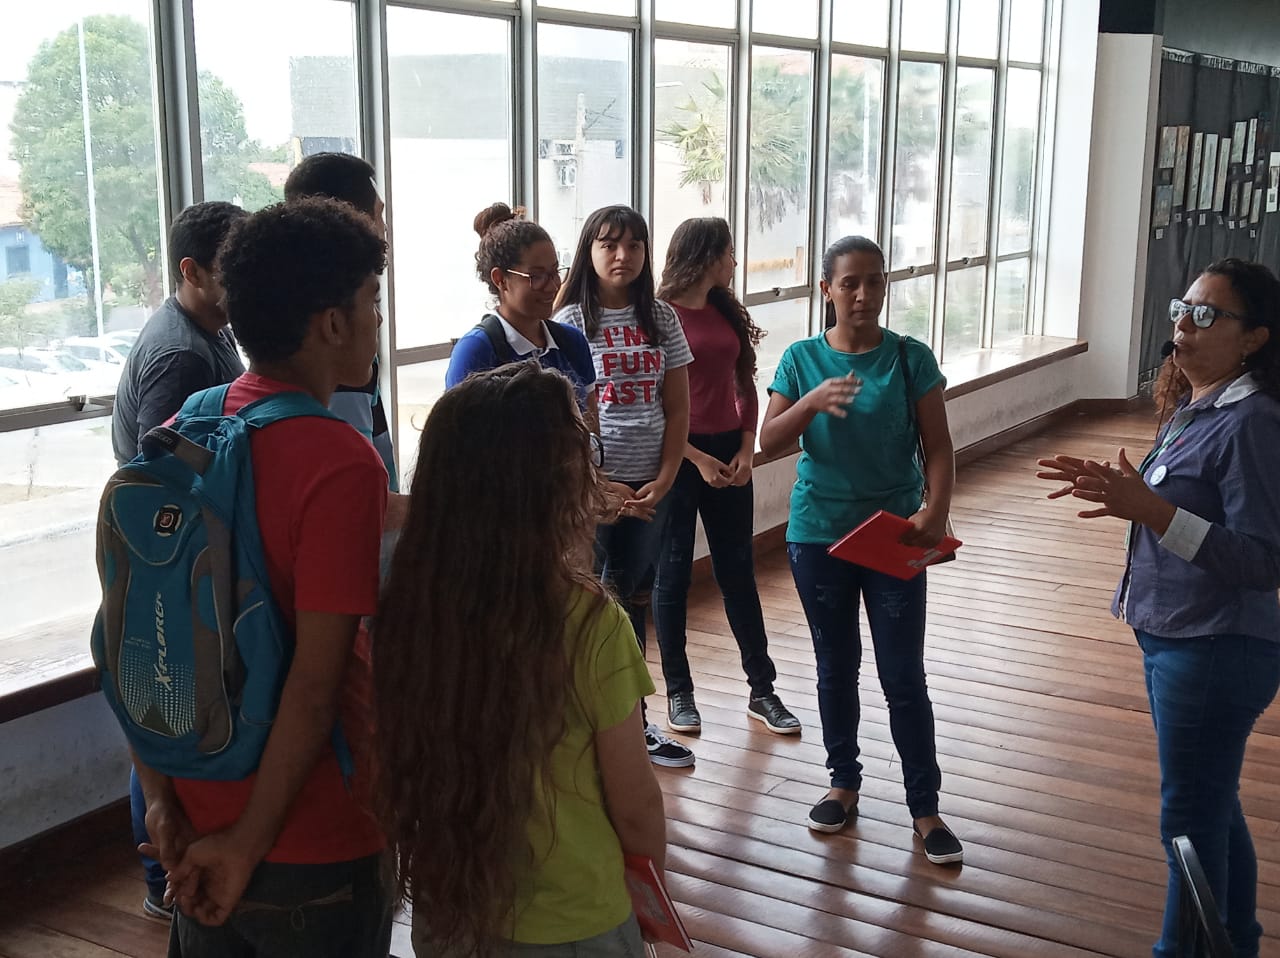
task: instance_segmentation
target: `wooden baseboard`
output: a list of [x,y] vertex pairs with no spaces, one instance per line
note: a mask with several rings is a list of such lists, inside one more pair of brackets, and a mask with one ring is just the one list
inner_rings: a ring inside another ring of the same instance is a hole
[[59,864],[73,861],[90,851],[109,843],[131,842],[131,816],[128,797],[125,797],[17,844],[0,850],[0,890],[13,890],[24,884],[27,876],[44,877],[51,863]]

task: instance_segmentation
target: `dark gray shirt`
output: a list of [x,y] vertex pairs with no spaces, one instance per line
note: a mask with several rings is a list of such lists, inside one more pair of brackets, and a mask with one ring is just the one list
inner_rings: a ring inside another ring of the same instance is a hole
[[1180,408],[1162,431],[1141,472],[1150,487],[1178,510],[1163,537],[1143,525],[1133,526],[1125,572],[1113,604],[1113,612],[1135,629],[1165,638],[1193,638],[1236,633],[1280,642],[1280,481],[1280,403],[1260,391],[1251,375],[1245,375],[1219,392]]
[[152,428],[165,422],[176,413],[186,399],[197,391],[231,382],[245,371],[228,328],[211,335],[203,329],[182,309],[175,297],[169,297],[147,321],[126,360],[118,387],[112,418],[112,442],[116,461],[122,464],[136,457],[143,436]]

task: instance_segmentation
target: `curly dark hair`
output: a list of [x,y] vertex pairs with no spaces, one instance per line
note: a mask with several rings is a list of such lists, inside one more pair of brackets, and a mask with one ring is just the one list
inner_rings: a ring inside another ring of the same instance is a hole
[[305,157],[290,173],[285,183],[284,194],[287,201],[310,197],[327,197],[348,203],[367,216],[374,216],[378,197],[373,166],[360,157],[340,152],[322,152]]
[[[1245,360],[1244,368],[1255,375],[1261,391],[1280,401],[1280,282],[1270,269],[1262,263],[1230,257],[1213,261],[1200,274],[1223,276],[1246,307],[1241,322],[1245,329],[1267,328],[1269,335],[1264,345]],[[1170,354],[1164,361],[1153,389],[1161,423],[1173,414],[1179,401],[1191,392],[1191,385]]]
[[189,257],[202,267],[209,268],[215,264],[217,253],[227,235],[235,224],[250,214],[230,202],[210,201],[192,205],[180,212],[170,226],[168,241],[168,257],[171,274],[175,284],[180,285],[184,280],[179,266],[182,260]]
[[[864,236],[850,235],[835,241],[824,252],[821,263],[821,278],[828,283],[832,282],[836,261],[842,256],[853,253],[862,252],[874,255],[880,259],[882,272],[886,270],[886,260],[882,249],[876,242]],[[828,300],[824,308],[824,328],[830,329],[835,325],[836,320],[834,303]]]
[[543,241],[552,242],[549,234],[539,225],[523,218],[524,210],[521,206],[514,209],[501,202],[490,205],[475,216],[472,226],[481,239],[475,258],[478,278],[486,284],[493,295],[498,296],[499,292],[490,275],[493,268],[505,271],[516,266],[524,253],[530,246]]
[[[717,217],[687,219],[676,228],[669,245],[657,298],[670,301],[702,281],[709,269],[720,260],[732,245],[732,234],[727,220]],[[727,319],[739,339],[740,348],[735,368],[738,391],[747,396],[755,390],[756,362],[756,348],[765,334],[753,321],[748,311],[729,288],[716,285],[707,290],[708,303]]]
[[[575,700],[574,670],[579,640],[593,627],[607,600],[590,573],[590,549],[600,498],[589,432],[577,411],[572,386],[561,374],[529,360],[474,374],[442,395],[432,408],[422,432],[407,519],[392,561],[375,622],[374,680],[376,712],[374,807],[395,855],[397,895],[429,917],[431,938],[445,952],[484,955],[512,933],[513,904],[536,862],[528,831],[531,815],[553,814],[555,796],[550,757],[565,731],[566,707]],[[566,635],[567,613],[579,595],[590,604],[579,634]]]
[[616,205],[598,209],[589,216],[583,226],[570,270],[556,299],[556,306],[578,305],[582,312],[587,338],[592,339],[599,330],[599,280],[592,262],[592,245],[597,240],[618,240],[628,231],[644,245],[645,260],[640,273],[630,286],[630,301],[634,308],[637,325],[650,344],[658,345],[661,341],[655,318],[655,295],[651,248],[648,227],[642,215],[628,206]]
[[285,360],[297,352],[305,337],[311,317],[327,308],[351,306],[357,292],[370,276],[379,274],[386,268],[387,246],[377,235],[370,220],[342,201],[317,197],[272,205],[238,222],[223,245],[217,261],[226,295],[226,311],[237,339],[250,359],[264,363]]

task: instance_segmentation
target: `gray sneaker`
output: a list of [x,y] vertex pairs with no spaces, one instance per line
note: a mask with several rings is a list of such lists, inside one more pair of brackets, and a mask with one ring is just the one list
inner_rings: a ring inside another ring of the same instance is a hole
[[694,765],[695,757],[691,750],[661,733],[656,726],[651,723],[645,728],[645,737],[651,762],[656,765],[666,767],[688,767]]
[[672,693],[668,699],[668,714],[667,723],[669,728],[677,732],[699,732],[701,728],[701,720],[692,691]]

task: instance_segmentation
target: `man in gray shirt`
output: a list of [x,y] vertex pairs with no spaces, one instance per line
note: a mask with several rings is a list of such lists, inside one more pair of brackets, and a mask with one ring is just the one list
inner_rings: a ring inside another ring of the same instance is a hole
[[212,269],[217,251],[232,225],[247,215],[242,209],[226,202],[207,202],[188,207],[174,219],[169,235],[169,263],[177,289],[146,322],[123,367],[112,416],[112,440],[115,457],[120,465],[135,458],[145,433],[170,419],[188,397],[199,390],[231,382],[244,371],[222,304],[222,288]]
[[[137,456],[141,441],[149,430],[168,421],[192,393],[232,381],[245,372],[222,305],[223,291],[213,269],[216,253],[233,225],[248,215],[240,208],[226,202],[207,202],[188,207],[173,220],[169,237],[169,263],[177,289],[148,320],[127,358],[119,382],[112,418],[112,442],[116,461],[122,465]],[[148,891],[142,910],[157,918],[171,918],[172,906],[164,904],[165,872],[158,862],[141,855]],[[145,826],[146,804],[135,772],[130,773],[132,826],[135,845],[150,841]]]

